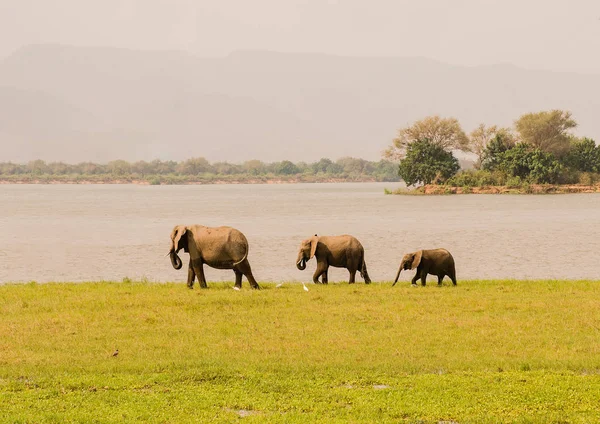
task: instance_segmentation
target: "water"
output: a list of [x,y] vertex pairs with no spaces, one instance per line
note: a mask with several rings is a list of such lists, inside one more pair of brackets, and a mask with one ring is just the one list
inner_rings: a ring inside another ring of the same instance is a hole
[[[231,225],[244,232],[250,243],[249,260],[258,281],[311,281],[316,264],[312,259],[304,272],[295,269],[295,261],[300,241],[313,235],[353,234],[364,244],[369,272],[373,281],[393,280],[402,254],[422,248],[446,247],[456,259],[458,280],[480,278],[564,278],[569,279],[600,278],[600,194],[584,194],[544,196],[478,195],[450,196],[385,196],[383,187],[396,188],[398,183],[347,183],[338,184],[172,186],[92,185],[0,185],[0,282],[121,280],[125,277],[153,281],[186,281],[187,271],[174,271],[167,256],[170,231],[175,224]],[[205,267],[208,281],[232,281],[232,272]],[[329,281],[347,281],[347,271],[330,267]],[[402,280],[408,281],[415,271],[403,273]],[[188,254],[181,253],[185,263]]]

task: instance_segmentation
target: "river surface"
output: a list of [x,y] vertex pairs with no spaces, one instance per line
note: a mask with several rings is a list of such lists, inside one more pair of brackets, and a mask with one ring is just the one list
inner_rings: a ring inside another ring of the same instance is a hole
[[[402,254],[422,248],[446,247],[455,257],[458,280],[502,278],[529,279],[571,279],[600,278],[600,194],[550,195],[460,195],[425,197],[384,195],[384,187],[397,188],[399,183],[346,183],[332,184],[158,186],[112,185],[0,185],[0,282],[120,280],[126,277],[136,280],[185,282],[186,267],[179,271],[173,269],[167,256],[170,232],[175,224],[230,225],[244,232],[250,243],[249,260],[258,281],[311,281],[316,262],[310,260],[304,273],[296,269],[295,261],[300,241],[313,235],[353,234],[363,243],[370,275],[373,281],[393,280]],[[205,267],[208,281],[232,281],[234,272]],[[348,272],[330,267],[329,281],[347,281]],[[415,271],[408,271],[400,278],[408,281]],[[185,266],[188,255],[181,252]]]

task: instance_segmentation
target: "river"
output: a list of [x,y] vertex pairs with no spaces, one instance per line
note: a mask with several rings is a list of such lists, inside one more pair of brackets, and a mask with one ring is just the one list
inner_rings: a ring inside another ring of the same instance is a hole
[[[445,247],[454,255],[458,280],[502,278],[529,279],[571,279],[600,278],[600,194],[546,195],[490,195],[402,196],[384,195],[384,187],[395,189],[400,183],[334,183],[328,184],[148,186],[128,185],[0,185],[0,282],[96,281],[101,280],[120,281],[125,278],[155,282],[175,281],[184,283],[188,272],[173,270],[167,256],[170,232],[175,224],[230,225],[244,232],[250,243],[249,260],[258,281],[311,281],[316,262],[310,260],[304,273],[295,268],[295,259],[300,241],[313,235],[353,234],[363,243],[370,275],[373,281],[389,281],[394,278],[400,259],[404,253],[423,248]],[[232,281],[234,272],[205,267],[208,281]],[[347,281],[347,271],[330,268],[329,281]],[[405,272],[401,279],[406,282],[415,272]],[[181,252],[185,265],[188,255]]]

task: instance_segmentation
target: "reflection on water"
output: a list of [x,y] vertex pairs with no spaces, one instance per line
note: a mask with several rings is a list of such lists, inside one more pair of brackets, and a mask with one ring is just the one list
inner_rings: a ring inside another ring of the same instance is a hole
[[[69,281],[138,279],[145,278],[151,281],[186,281],[186,270],[173,270],[167,254],[171,228],[177,224],[229,225],[244,231],[250,243],[250,262],[258,281],[276,280],[311,281],[316,264],[311,260],[303,273],[294,264],[300,241],[314,234],[330,235],[349,233],[357,237],[365,247],[367,264],[373,281],[389,281],[393,279],[402,254],[421,248],[446,247],[456,260],[458,279],[490,278],[600,278],[600,194],[586,194],[543,196],[508,195],[420,196],[385,196],[383,187],[395,188],[396,183],[337,184],[157,186],[106,185],[0,185],[0,282],[19,281]],[[233,272],[205,268],[208,281],[233,280]],[[331,268],[330,281],[347,280],[347,271]],[[408,281],[414,272],[406,272],[400,279]]]

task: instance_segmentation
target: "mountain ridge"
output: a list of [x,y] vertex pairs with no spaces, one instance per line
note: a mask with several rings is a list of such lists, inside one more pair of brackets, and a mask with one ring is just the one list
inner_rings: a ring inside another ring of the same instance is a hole
[[[580,133],[597,139],[600,134],[600,125],[595,118],[600,112],[600,79],[595,75],[533,70],[503,64],[472,67],[448,64],[425,58],[359,57],[306,53],[285,53],[257,50],[240,50],[223,57],[206,58],[181,51],[136,50],[104,47],[82,47],[56,45],[29,45],[0,61],[0,87],[42,94],[35,98],[17,99],[0,92],[0,110],[11,111],[10,126],[5,119],[0,130],[0,160],[26,161],[34,159],[76,161],[183,159],[192,156],[204,156],[210,160],[242,161],[250,159],[308,161],[326,157],[352,156],[375,160],[390,143],[397,129],[427,115],[436,114],[458,118],[467,132],[482,122],[491,125],[509,125],[523,113],[557,108],[571,110],[580,124]],[[55,99],[56,127],[43,134],[32,130],[36,122],[45,119],[38,104],[43,96]],[[20,109],[13,106],[28,101],[31,108]],[[79,116],[80,112],[92,118],[89,122]],[[59,149],[62,139],[65,149]]]

